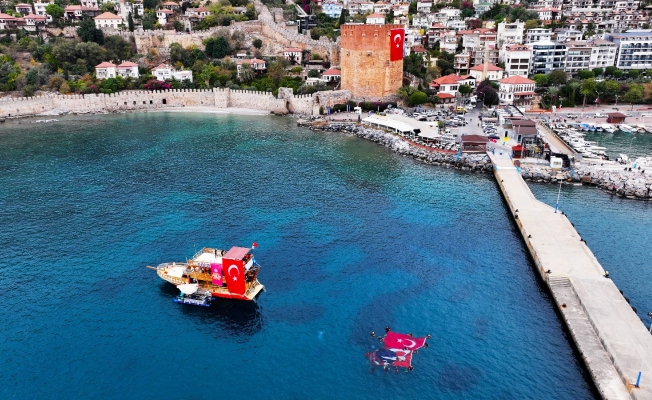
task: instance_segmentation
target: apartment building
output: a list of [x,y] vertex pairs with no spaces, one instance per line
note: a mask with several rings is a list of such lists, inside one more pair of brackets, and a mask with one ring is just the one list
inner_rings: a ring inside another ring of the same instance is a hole
[[527,77],[532,59],[532,51],[527,45],[505,45],[501,51],[502,55],[501,58],[505,65],[505,74],[507,77],[516,76],[520,76]]
[[532,51],[532,61],[530,67],[530,75],[541,74],[547,74],[554,70],[564,70],[565,66],[567,49],[565,44],[548,41],[540,41],[527,44],[527,45]]
[[518,20],[512,23],[508,23],[502,22],[498,24],[497,31],[497,40],[498,46],[502,46],[504,44],[522,44],[524,40],[524,27],[525,23]]
[[599,67],[604,68],[608,66],[614,66],[616,61],[617,45],[609,41],[601,39],[595,39],[589,42],[592,44],[592,51],[589,65],[591,69]]
[[583,41],[569,41],[565,43],[567,51],[565,67],[565,71],[572,74],[577,74],[578,71],[590,69],[590,60],[592,52],[592,46],[590,43]]
[[552,40],[552,34],[553,34],[551,29],[539,28],[531,29],[526,31],[525,36],[525,43],[529,43],[543,41],[548,41]]
[[605,34],[605,39],[612,42],[616,45],[615,64],[617,68],[626,70],[633,69],[648,69],[652,68],[652,31],[648,30],[643,30],[639,31],[630,31],[625,33]]

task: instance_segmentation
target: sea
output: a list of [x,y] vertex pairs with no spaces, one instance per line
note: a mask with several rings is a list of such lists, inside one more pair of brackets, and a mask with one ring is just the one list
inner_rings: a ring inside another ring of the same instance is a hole
[[[291,117],[161,113],[59,117],[57,122],[37,123],[32,118],[0,124],[0,280],[3,322],[0,337],[0,398],[306,399],[593,399],[597,393],[514,226],[492,176],[427,165],[359,138],[298,128]],[[651,308],[648,236],[652,223],[649,203],[621,199],[589,187],[562,186],[560,205],[643,318]],[[216,299],[209,309],[174,304],[178,290],[145,267],[168,261],[185,261],[203,247],[251,246],[254,241],[260,246],[254,252],[265,289],[254,303]],[[433,338],[412,358],[413,372],[373,369],[364,354],[380,347],[378,338],[386,329]],[[559,187],[552,185],[533,185],[533,192],[544,201],[555,202]]]

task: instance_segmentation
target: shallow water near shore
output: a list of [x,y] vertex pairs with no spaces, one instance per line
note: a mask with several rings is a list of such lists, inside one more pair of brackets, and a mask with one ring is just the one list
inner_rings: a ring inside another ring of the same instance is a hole
[[[358,138],[298,129],[293,119],[283,117],[155,113],[61,118],[61,122],[45,124],[6,123],[0,131],[0,244],[5,260],[0,266],[4,325],[0,343],[1,397],[192,398],[393,398],[586,399],[595,397],[586,373],[576,356],[503,203],[500,192],[490,176],[425,165]],[[254,252],[262,268],[259,278],[266,288],[256,303],[217,301],[208,309],[185,307],[171,302],[177,291],[144,266],[190,257],[202,246],[250,245],[253,240],[261,246]],[[433,334],[430,346],[414,356],[412,373],[371,372],[363,354],[379,345],[368,334],[387,327],[417,335]]]

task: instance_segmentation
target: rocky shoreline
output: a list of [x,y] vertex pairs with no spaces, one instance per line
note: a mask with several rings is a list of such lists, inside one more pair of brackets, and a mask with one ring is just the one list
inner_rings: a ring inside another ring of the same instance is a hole
[[[331,123],[299,119],[297,123],[310,129],[351,135],[378,143],[404,156],[410,156],[429,164],[457,168],[461,170],[479,172],[491,172],[492,164],[487,154],[461,154],[437,151],[420,148],[393,134],[381,130],[362,127],[352,123]],[[652,177],[639,170],[627,171],[600,170],[593,166],[581,166],[571,170],[554,170],[547,166],[528,166],[520,167],[520,173],[524,180],[539,183],[556,183],[560,182],[590,184],[595,185],[608,192],[623,197],[644,200],[652,199]]]

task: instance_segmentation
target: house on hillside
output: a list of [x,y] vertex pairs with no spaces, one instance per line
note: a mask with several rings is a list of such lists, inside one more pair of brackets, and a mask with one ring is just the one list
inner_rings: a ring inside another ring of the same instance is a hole
[[33,13],[32,7],[30,4],[20,3],[15,6],[15,11],[23,16],[25,16]]
[[455,74],[451,74],[433,80],[429,85],[429,89],[436,91],[436,95],[440,100],[440,101],[445,103],[454,101],[459,89],[459,86],[465,84],[474,89],[476,81],[474,77],[467,75],[459,76]]
[[132,62],[124,61],[116,67],[117,71],[117,75],[124,78],[131,77],[136,79],[140,77],[139,73],[138,64]]
[[193,83],[193,78],[192,71],[186,70],[176,70],[167,63],[163,63],[151,70],[152,75],[159,81],[172,80],[182,81],[187,80]]
[[111,28],[118,29],[123,22],[122,18],[110,12],[106,12],[101,14],[94,18],[96,28],[100,29],[101,28]]
[[172,20],[175,14],[174,11],[169,10],[164,8],[165,9],[160,9],[156,11],[156,15],[158,22],[160,25],[164,25],[168,23],[168,22]]
[[42,1],[35,1],[34,4],[34,14],[46,17],[47,24],[53,21],[52,17],[46,13],[46,7],[49,5],[54,3],[54,0],[44,0]]
[[322,80],[325,82],[337,82],[341,80],[341,71],[338,69],[332,68],[325,71],[322,75]]
[[96,8],[83,6],[79,5],[69,5],[64,8],[64,18],[67,20],[81,20],[85,16],[89,16],[87,17],[93,18],[102,13],[100,9]]
[[373,13],[373,14],[368,15],[366,19],[366,24],[384,24],[385,22],[385,16],[382,14],[377,13]]
[[30,14],[23,17],[17,19],[17,27],[21,29],[21,27],[27,31],[33,32],[37,32],[45,30],[46,25],[48,17],[34,14]]
[[95,74],[97,79],[101,79],[116,78],[116,65],[110,62],[103,62],[95,66]]
[[290,61],[292,63],[300,63],[302,60],[302,54],[303,50],[300,48],[292,47],[290,48],[285,48],[283,52],[284,57]]
[[10,15],[2,13],[0,13],[0,30],[11,29],[15,29],[16,27],[17,21],[16,23],[16,18]]
[[255,58],[253,59],[241,59],[235,60],[237,71],[237,77],[240,78],[240,74],[242,70],[242,67],[244,64],[248,64],[256,74],[263,73],[266,69],[266,64],[264,60]]

